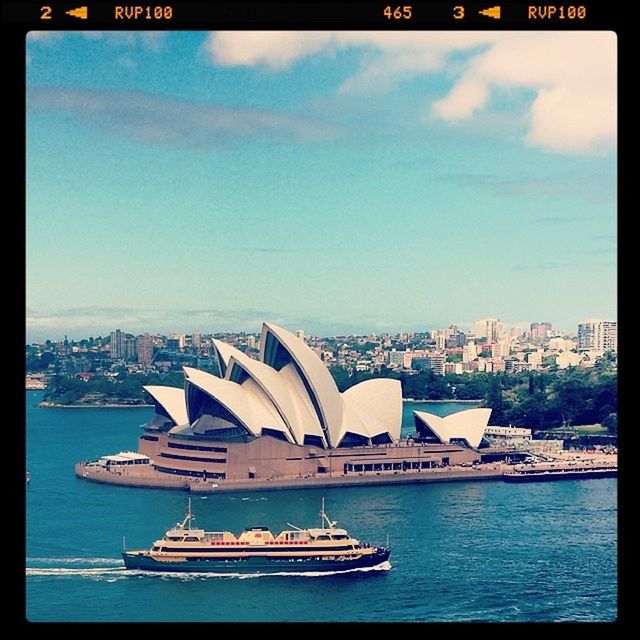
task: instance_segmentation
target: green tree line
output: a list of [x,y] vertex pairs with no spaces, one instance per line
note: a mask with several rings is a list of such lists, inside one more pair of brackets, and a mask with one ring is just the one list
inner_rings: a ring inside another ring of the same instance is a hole
[[378,377],[391,377],[401,380],[404,397],[420,400],[458,400],[481,399],[483,406],[492,408],[491,424],[521,426],[538,430],[586,424],[603,424],[610,432],[615,433],[617,428],[617,373],[612,369],[610,361],[604,360],[601,365],[590,369],[570,368],[563,370],[514,374],[471,373],[439,376],[428,370],[413,375],[384,369],[378,375],[360,372],[349,373],[342,367],[334,367],[330,370],[341,392],[359,382]]

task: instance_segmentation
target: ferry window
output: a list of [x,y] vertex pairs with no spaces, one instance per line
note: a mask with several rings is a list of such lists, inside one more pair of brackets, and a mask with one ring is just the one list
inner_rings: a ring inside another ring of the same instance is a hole
[[371,464],[365,464],[364,466],[364,470],[367,471],[372,471],[373,469],[373,465]]
[[361,472],[363,469],[363,465],[361,464],[357,464],[355,465],[354,465],[356,473],[357,472]]
[[402,467],[402,463],[393,463],[393,469],[396,470],[400,470]]
[[330,540],[330,537],[327,535],[321,535],[316,537],[317,540]]
[[219,541],[223,540],[223,534],[221,533],[212,533],[210,537],[211,537],[212,540]]
[[192,537],[188,537],[184,538],[185,541],[190,542],[194,541],[198,541],[198,538],[196,537],[190,536]]

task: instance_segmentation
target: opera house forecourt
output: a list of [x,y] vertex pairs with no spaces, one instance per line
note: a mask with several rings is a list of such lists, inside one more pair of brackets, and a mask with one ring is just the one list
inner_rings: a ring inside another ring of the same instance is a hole
[[76,475],[89,480],[134,486],[171,487],[201,491],[220,491],[251,487],[268,488],[287,486],[362,484],[444,479],[442,472],[456,465],[478,463],[482,457],[478,451],[491,409],[471,409],[443,418],[424,412],[414,411],[416,434],[408,440],[401,440],[402,396],[400,380],[384,378],[364,381],[340,393],[327,367],[305,342],[278,325],[263,323],[258,361],[220,340],[213,341],[221,377],[184,366],[184,389],[160,386],[145,386],[155,405],[155,413],[139,438],[139,453],[126,452],[76,464]]

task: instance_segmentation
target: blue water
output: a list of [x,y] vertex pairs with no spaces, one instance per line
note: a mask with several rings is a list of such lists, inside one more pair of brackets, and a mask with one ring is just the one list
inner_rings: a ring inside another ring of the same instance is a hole
[[[392,551],[391,570],[317,577],[298,576],[240,577],[135,575],[124,570],[118,556],[124,535],[129,548],[146,546],[183,515],[187,494],[176,491],[134,489],[89,483],[73,477],[73,462],[135,447],[140,425],[150,416],[148,409],[39,409],[34,407],[42,392],[27,392],[27,466],[32,476],[27,491],[27,555],[26,616],[33,621],[611,621],[616,618],[617,538],[616,479],[513,485],[495,482],[369,487],[228,494],[193,499],[199,527],[239,531],[246,526],[265,525],[280,531],[289,522],[303,526],[313,525],[323,495],[330,516],[363,540],[383,544],[388,534]],[[437,403],[424,409],[445,413],[454,408]]]

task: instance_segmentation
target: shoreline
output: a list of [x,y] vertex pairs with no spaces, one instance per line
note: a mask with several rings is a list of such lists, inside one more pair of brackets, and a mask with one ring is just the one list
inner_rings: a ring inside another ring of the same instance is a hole
[[181,490],[199,494],[224,493],[248,491],[261,491],[309,488],[324,488],[354,486],[364,486],[461,481],[479,481],[502,480],[505,469],[503,465],[493,464],[483,469],[469,469],[452,468],[437,471],[396,474],[334,476],[325,478],[316,476],[307,478],[291,477],[268,479],[238,480],[213,480],[205,481],[177,475],[171,476],[147,469],[141,474],[115,473],[98,468],[92,469],[81,463],[77,463],[74,470],[76,476],[80,479],[98,483],[141,488]]
[[116,403],[108,404],[110,403],[100,404],[58,404],[45,401],[42,401],[34,405],[40,408],[50,408],[73,409],[96,409],[100,408],[109,409],[140,408],[153,408],[154,405],[150,404],[132,404]]
[[598,466],[592,463],[578,467],[571,464],[554,465],[542,464],[535,469],[530,468],[523,472],[520,468],[500,463],[488,463],[475,468],[466,468],[458,466],[434,470],[403,473],[384,473],[373,475],[344,475],[329,477],[285,477],[269,479],[225,480],[210,480],[194,479],[184,476],[169,476],[148,468],[140,473],[130,473],[126,470],[115,473],[102,468],[92,468],[82,463],[77,463],[74,470],[77,478],[91,482],[139,488],[180,490],[196,494],[206,494],[297,489],[316,489],[338,487],[420,484],[444,482],[485,481],[524,482],[572,480],[579,478],[617,477],[617,464]]

